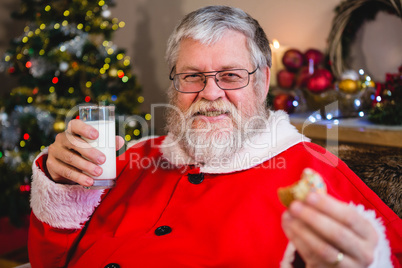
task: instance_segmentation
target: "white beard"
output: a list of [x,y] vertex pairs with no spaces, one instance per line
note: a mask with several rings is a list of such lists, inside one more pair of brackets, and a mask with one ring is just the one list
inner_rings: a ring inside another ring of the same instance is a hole
[[[254,107],[254,111],[245,111],[241,114],[236,106],[228,101],[220,99],[213,101],[208,101],[204,99],[192,104],[188,110],[183,112],[183,115],[179,115],[176,111],[169,110],[167,117],[167,129],[174,137],[179,143],[183,150],[198,164],[207,164],[213,162],[219,162],[223,159],[229,159],[243,148],[246,140],[259,133],[251,130],[264,128],[267,115],[265,104],[260,104],[260,107]],[[200,116],[215,116],[225,114],[227,117],[216,122],[211,122]],[[250,121],[250,120],[256,116],[260,119]],[[185,123],[183,125],[183,118]]]

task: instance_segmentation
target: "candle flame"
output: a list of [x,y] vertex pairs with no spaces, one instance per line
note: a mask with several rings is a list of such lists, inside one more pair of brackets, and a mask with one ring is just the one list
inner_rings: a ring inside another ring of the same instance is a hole
[[276,50],[277,49],[280,47],[280,44],[278,40],[277,39],[273,39],[273,46]]

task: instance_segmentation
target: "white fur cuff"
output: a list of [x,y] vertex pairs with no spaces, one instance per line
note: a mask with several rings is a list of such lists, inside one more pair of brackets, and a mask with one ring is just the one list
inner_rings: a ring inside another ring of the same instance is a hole
[[68,229],[82,229],[82,224],[86,222],[92,214],[96,206],[98,206],[100,201],[103,190],[88,190],[78,185],[68,185],[56,183],[47,177],[46,175],[36,164],[37,159],[47,153],[47,147],[38,155],[34,162],[32,167],[33,171],[31,197],[31,207],[36,217],[41,221],[46,223],[55,228]]

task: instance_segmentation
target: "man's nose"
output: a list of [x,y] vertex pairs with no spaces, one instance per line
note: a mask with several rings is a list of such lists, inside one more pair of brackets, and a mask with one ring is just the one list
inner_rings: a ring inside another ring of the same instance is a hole
[[[213,101],[224,96],[225,96],[225,91],[218,87],[218,86],[215,79],[215,75],[207,75],[205,79],[205,83],[206,83],[204,90],[199,93],[199,97],[203,98],[207,100]],[[208,78],[211,78],[209,81]]]

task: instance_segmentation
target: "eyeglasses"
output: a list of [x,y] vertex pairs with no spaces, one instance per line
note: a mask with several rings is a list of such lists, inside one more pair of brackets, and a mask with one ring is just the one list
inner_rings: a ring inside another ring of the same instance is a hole
[[173,81],[173,84],[176,90],[183,93],[194,93],[201,92],[205,87],[207,83],[207,77],[213,77],[218,87],[223,90],[233,90],[240,89],[246,87],[249,83],[250,79],[250,75],[255,73],[259,67],[257,67],[254,71],[250,72],[245,69],[234,69],[218,71],[206,72],[180,73],[172,76],[173,71],[174,73],[175,66],[174,66],[168,78]]

